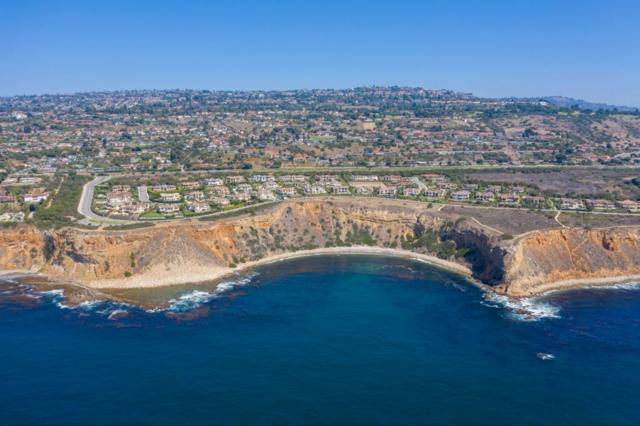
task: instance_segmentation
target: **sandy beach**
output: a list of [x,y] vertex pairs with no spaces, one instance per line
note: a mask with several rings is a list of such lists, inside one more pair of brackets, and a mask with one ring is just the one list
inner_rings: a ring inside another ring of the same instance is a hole
[[241,264],[234,268],[216,266],[206,267],[186,267],[179,271],[150,271],[127,278],[107,280],[93,281],[83,284],[89,287],[99,289],[149,288],[187,284],[193,284],[218,280],[232,274],[244,271],[262,265],[302,257],[325,255],[337,255],[341,254],[352,255],[360,254],[399,257],[420,261],[463,275],[471,280],[472,272],[466,266],[450,261],[431,256],[398,249],[383,248],[367,246],[353,246],[351,247],[337,247],[312,249],[280,254]]

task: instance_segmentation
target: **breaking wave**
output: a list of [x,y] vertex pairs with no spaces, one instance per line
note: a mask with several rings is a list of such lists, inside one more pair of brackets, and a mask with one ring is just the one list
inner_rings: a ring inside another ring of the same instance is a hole
[[515,299],[493,293],[487,293],[481,303],[487,307],[506,309],[508,316],[513,319],[521,321],[538,321],[544,319],[560,318],[560,308],[552,304],[536,298],[527,298]]
[[147,312],[152,313],[167,311],[178,313],[185,313],[197,308],[207,303],[213,299],[237,287],[246,285],[250,283],[257,273],[245,275],[233,280],[223,281],[216,286],[215,290],[211,292],[200,290],[194,290],[184,294],[175,299],[171,299],[167,307],[148,309]]

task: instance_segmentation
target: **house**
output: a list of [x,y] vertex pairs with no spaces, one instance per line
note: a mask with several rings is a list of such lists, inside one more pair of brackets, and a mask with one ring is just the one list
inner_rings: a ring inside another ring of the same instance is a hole
[[[215,205],[221,207],[229,206],[230,202],[227,198],[220,197],[216,197],[218,198],[214,198],[210,201]],[[247,197],[251,198],[250,197],[247,193]]]
[[223,179],[219,178],[210,178],[204,180],[204,185],[209,187],[214,186],[222,186],[225,184],[224,183]]
[[251,196],[249,192],[241,192],[233,194],[231,198],[235,201],[240,202],[245,202],[250,200],[251,198]]
[[626,211],[636,213],[636,212],[640,212],[640,203],[636,201],[628,200],[624,200],[616,203],[618,207]]
[[160,213],[167,214],[171,214],[178,213],[180,210],[180,206],[177,204],[162,204],[158,205],[158,212]]
[[441,175],[437,174],[433,174],[429,173],[430,174],[424,174],[423,173],[422,178],[428,182],[435,183],[443,183],[447,181],[447,180],[446,176]]
[[470,197],[470,192],[466,190],[460,190],[462,191],[457,191],[452,193],[450,198],[453,201],[459,202],[468,201]]
[[258,192],[258,199],[261,201],[274,201],[276,200],[276,196],[272,191],[264,189],[263,189],[259,191]]
[[107,194],[107,205],[110,207],[117,207],[122,206],[128,204],[132,201],[132,196],[130,192],[116,191],[112,191]]
[[596,210],[614,210],[615,206],[613,202],[607,200],[599,199],[586,199],[585,203],[587,207]]
[[179,202],[181,201],[181,197],[180,193],[174,192],[170,192],[168,193],[162,193],[160,194],[160,198],[162,202],[167,202],[171,203],[175,202]]
[[293,197],[296,195],[296,191],[294,187],[281,187],[283,188],[278,188],[277,192],[281,195],[287,197]]
[[284,175],[280,177],[280,181],[287,183],[305,182],[307,179],[307,177],[303,175]]
[[244,183],[236,186],[235,191],[238,192],[243,192],[248,193],[252,191],[252,186],[248,184],[244,184]]
[[200,202],[195,201],[197,202],[188,202],[186,206],[189,211],[196,213],[204,213],[210,211],[210,207],[208,203]]
[[126,214],[133,215],[139,215],[150,209],[152,205],[149,203],[131,203],[121,207],[121,211]]
[[500,197],[500,205],[514,207],[512,206],[517,206],[519,202],[519,196],[516,194],[501,194]]
[[376,175],[352,175],[351,177],[351,181],[358,182],[377,182],[380,178]]
[[194,191],[187,193],[185,197],[187,201],[196,201],[200,202],[205,200],[206,198],[204,192],[200,191]]
[[427,198],[432,199],[439,199],[444,197],[446,193],[446,190],[437,188],[429,188],[425,189],[424,194]]
[[130,192],[131,190],[131,186],[129,185],[113,185],[111,188],[111,192]]
[[24,194],[24,202],[27,203],[39,203],[39,202],[47,200],[49,196],[49,192],[45,191],[44,188],[37,188],[35,189],[29,193]]
[[232,184],[238,184],[246,182],[244,176],[240,175],[233,175],[235,176],[230,176],[226,177],[226,179],[227,183]]
[[584,210],[585,206],[582,200],[573,199],[565,198],[561,198],[560,201],[560,208],[564,210]]
[[310,195],[317,195],[326,194],[326,190],[323,186],[317,185],[307,185],[304,189],[305,194]]
[[167,184],[159,184],[161,185],[156,185],[152,187],[152,191],[155,192],[168,192],[177,191],[177,189],[175,185]]
[[421,192],[420,188],[416,187],[404,187],[403,190],[403,195],[409,197],[415,197],[419,196]]
[[544,207],[545,203],[545,197],[541,196],[526,196],[522,198],[522,201],[528,205],[538,208]]
[[11,195],[0,195],[0,203],[15,203],[16,201],[16,197]]
[[382,197],[395,197],[397,193],[397,188],[394,186],[383,186],[385,187],[380,187],[378,190],[378,195]]
[[494,201],[495,199],[495,194],[491,192],[487,191],[483,191],[485,192],[476,192],[475,197],[476,201],[483,203],[490,203]]
[[328,187],[331,191],[333,193],[337,195],[346,195],[350,194],[349,187],[341,184],[339,182],[335,181],[328,185]]
[[201,183],[196,181],[191,181],[187,182],[184,182],[181,184],[184,189],[187,190],[192,190],[199,189],[201,185]]
[[274,177],[271,175],[252,175],[250,179],[251,182],[262,183],[269,181],[274,180]]

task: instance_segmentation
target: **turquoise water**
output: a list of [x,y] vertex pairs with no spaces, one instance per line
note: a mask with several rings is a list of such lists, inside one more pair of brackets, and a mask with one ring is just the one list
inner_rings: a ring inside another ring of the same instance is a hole
[[628,287],[615,290],[589,290],[559,295],[509,309],[499,300],[485,301],[481,292],[455,276],[421,263],[392,258],[351,256],[296,259],[259,268],[254,276],[227,282],[223,294],[206,287],[180,289],[169,309],[149,312],[134,307],[101,303],[68,310],[58,292],[44,294],[10,283],[2,283],[0,298],[0,425],[61,424],[229,424],[300,425],[349,424],[353,425],[496,424],[539,425],[640,424],[640,291]]

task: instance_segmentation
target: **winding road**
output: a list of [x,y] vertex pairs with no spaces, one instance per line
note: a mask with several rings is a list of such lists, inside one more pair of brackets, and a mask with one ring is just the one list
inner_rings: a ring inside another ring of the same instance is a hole
[[98,215],[92,211],[92,203],[95,187],[109,180],[112,176],[99,176],[84,185],[78,206],[77,212],[85,218],[80,221],[81,224],[90,225],[94,222],[124,224],[132,223],[131,221],[116,219]]

